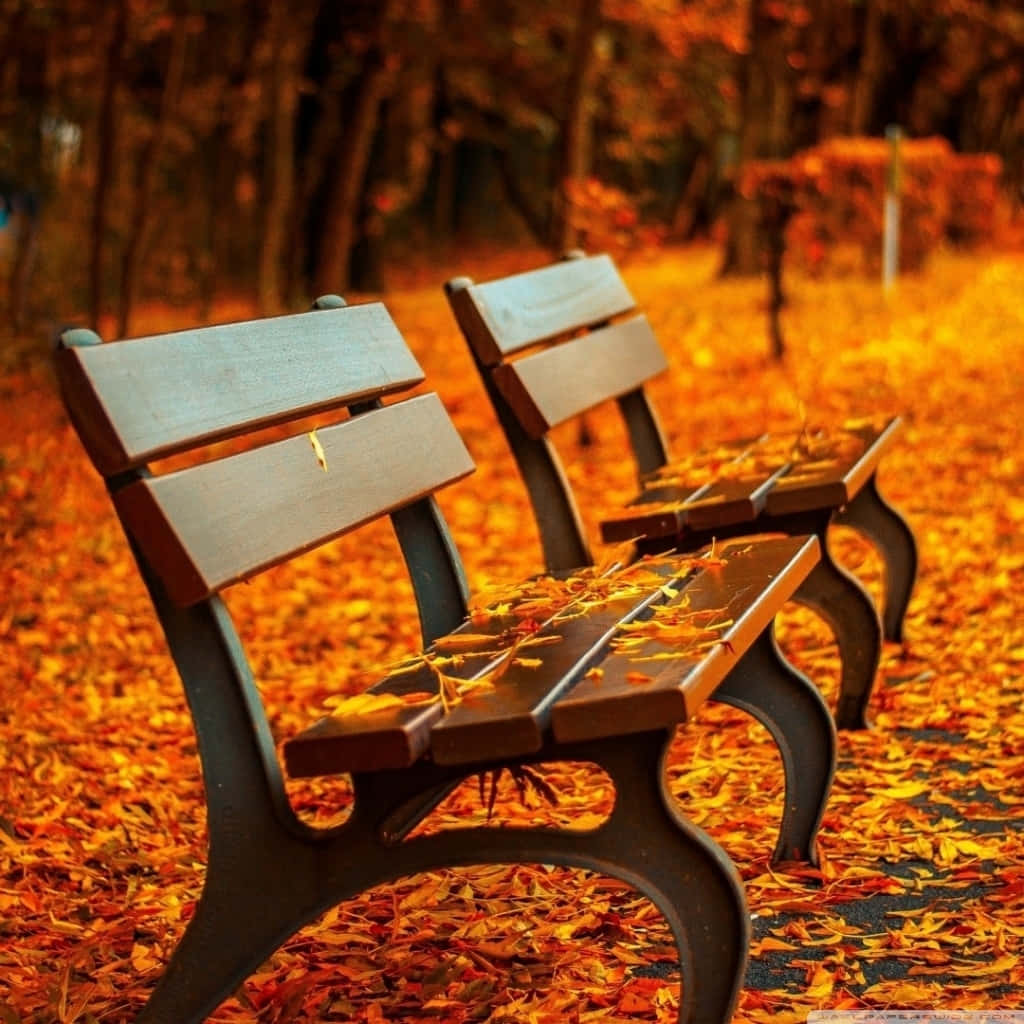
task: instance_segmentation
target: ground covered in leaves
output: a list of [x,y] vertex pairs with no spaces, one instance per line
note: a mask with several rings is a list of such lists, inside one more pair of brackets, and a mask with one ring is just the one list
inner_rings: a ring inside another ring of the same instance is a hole
[[[744,875],[756,939],[736,1022],[798,1021],[822,1008],[1018,1008],[1024,983],[1024,438],[1021,373],[1024,368],[1024,259],[1019,255],[937,257],[926,274],[902,281],[887,301],[872,281],[793,281],[785,324],[791,352],[785,368],[767,366],[762,284],[715,281],[713,253],[685,251],[630,267],[626,276],[670,353],[672,371],[655,388],[664,424],[677,452],[713,439],[891,410],[905,411],[908,429],[882,469],[882,489],[904,509],[920,541],[922,570],[902,647],[888,646],[871,706],[872,730],[840,737],[841,762],[822,832],[820,870],[769,870],[780,803],[781,773],[768,735],[741,715],[715,706],[679,735],[668,772],[684,810],[723,845]],[[179,687],[105,494],[61,414],[45,360],[24,344],[5,341],[0,393],[0,1021],[77,1022],[130,1020],[154,984],[195,904],[203,876],[205,822],[193,740]],[[674,1021],[679,985],[670,933],[654,907],[611,879],[540,865],[439,872],[374,890],[340,906],[292,939],[213,1015],[217,1021]],[[417,642],[416,616],[389,537],[379,530],[357,542],[347,538],[228,595],[281,737],[309,723],[330,692],[353,693]],[[464,434],[480,470],[441,496],[474,585],[513,580],[539,569],[539,549],[522,492],[437,283],[394,291],[389,306]],[[557,765],[544,776],[560,797],[555,809],[510,785],[499,794],[493,823],[558,819],[586,828],[600,821],[613,798],[606,779],[584,765]],[[586,518],[630,487],[630,467],[598,452],[622,439],[612,410],[588,419],[595,446],[565,434]],[[834,698],[837,656],[829,634],[812,616],[793,609],[779,629],[788,654]],[[432,817],[429,828],[487,815],[476,786],[467,784]],[[344,784],[295,787],[295,803],[323,819],[345,802]],[[878,559],[853,536],[838,534],[836,553],[877,590]],[[188,311],[153,311],[145,330],[189,325]]]

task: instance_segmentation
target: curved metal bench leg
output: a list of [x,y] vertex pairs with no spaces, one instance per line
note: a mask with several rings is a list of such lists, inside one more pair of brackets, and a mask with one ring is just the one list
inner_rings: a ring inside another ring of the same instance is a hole
[[[471,772],[426,766],[419,781],[408,772],[356,780],[356,807],[346,825],[321,839],[300,839],[270,820],[244,829],[229,828],[215,832],[204,892],[195,915],[157,987],[136,1021],[140,1024],[198,1024],[291,934],[333,905],[372,886],[427,870],[476,864],[546,863],[585,868],[619,878],[652,900],[666,918],[678,946],[683,982],[678,1019],[681,1024],[728,1024],[743,982],[750,936],[749,918],[739,874],[720,847],[681,815],[664,783],[664,759],[671,732],[659,731],[546,750],[526,761],[589,760],[605,768],[616,787],[616,804],[608,821],[593,833],[511,828],[454,829],[407,840],[388,841],[384,822],[404,819],[407,806],[433,806],[435,794]],[[360,813],[360,797],[375,801]]]
[[312,847],[271,833],[244,845],[239,842],[226,858],[211,855],[203,892],[193,917],[148,1002],[136,1018],[137,1024],[201,1024],[286,938],[323,909],[316,906],[316,875],[311,862]]
[[837,739],[832,715],[820,692],[809,679],[791,667],[782,656],[769,626],[714,692],[712,698],[749,712],[771,732],[782,757],[785,779],[785,799],[777,844],[772,857],[772,863],[790,860],[818,863],[816,837],[829,795],[836,765]]
[[722,849],[701,830],[684,818],[667,787],[664,762],[673,731],[663,730],[553,747],[529,758],[533,763],[555,760],[589,761],[603,767],[615,785],[615,804],[609,819],[595,831],[582,833],[515,828],[459,830],[412,840],[388,851],[410,870],[422,870],[431,864],[544,863],[580,867],[616,877],[648,897],[664,915],[675,939],[680,958],[682,986],[678,1017],[679,1024],[726,1024],[731,1019],[743,982],[750,938],[749,917],[740,876]]
[[883,498],[878,489],[874,473],[842,513],[837,516],[836,522],[850,527],[868,538],[876,547],[883,559],[885,570],[885,600],[883,614],[884,635],[887,640],[899,643],[903,642],[903,623],[917,574],[918,556],[915,537],[903,516]]
[[666,784],[665,759],[672,732],[615,737],[602,752],[599,744],[590,758],[605,768],[616,786],[616,804],[608,824],[592,836],[593,866],[628,882],[651,899],[666,918],[679,947],[683,980],[678,1019],[681,1024],[726,1024],[731,1019],[744,978],[750,937],[749,915],[739,874],[724,852],[705,833],[684,818]]
[[882,644],[882,625],[872,599],[861,583],[832,559],[826,544],[822,544],[821,559],[794,595],[794,600],[809,607],[822,616],[831,627],[838,645],[841,662],[841,678],[839,698],[835,714],[836,725],[841,729],[867,728],[866,711],[880,660]]

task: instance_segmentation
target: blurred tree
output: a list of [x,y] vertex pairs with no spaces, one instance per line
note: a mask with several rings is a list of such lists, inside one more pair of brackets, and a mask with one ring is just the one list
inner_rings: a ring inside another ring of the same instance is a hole
[[51,87],[46,72],[49,62],[49,28],[45,15],[26,0],[7,0],[0,5],[2,31],[0,35],[0,209],[3,244],[0,248],[0,265],[6,264],[5,317],[14,329],[20,329],[25,311],[38,240],[40,206],[52,190],[54,173],[47,159],[45,129],[51,104]]
[[576,245],[577,239],[571,216],[571,187],[587,178],[591,167],[593,90],[598,69],[598,44],[601,25],[601,0],[581,0],[574,37],[570,47],[565,101],[563,107],[557,178],[553,184],[551,208],[552,217],[551,238],[554,250],[565,253]]
[[91,228],[89,270],[90,280],[89,295],[90,325],[98,331],[103,301],[103,262],[108,209],[112,198],[115,154],[117,146],[118,127],[117,94],[124,73],[123,64],[128,35],[129,11],[129,0],[115,0],[108,10],[106,21],[107,42],[102,67],[102,89],[96,135],[98,144]]
[[[802,0],[753,0],[750,4],[746,51],[742,56],[739,78],[740,100],[737,163],[732,174],[739,174],[744,163],[751,160],[778,159],[790,156],[798,142],[792,130],[798,70],[804,63],[802,33],[810,18]],[[733,187],[728,216],[728,231],[722,263],[723,273],[754,273],[761,267],[763,249],[759,214],[755,204]]]
[[266,21],[267,57],[263,78],[266,115],[263,168],[261,184],[263,223],[258,275],[259,309],[265,315],[279,311],[284,303],[288,219],[292,213],[295,199],[295,119],[300,89],[299,64],[307,41],[306,32],[296,31],[296,21],[286,0],[270,0]]
[[[313,255],[312,280],[315,294],[342,291],[348,288],[351,252],[356,240],[357,219],[382,101],[390,85],[394,64],[388,51],[390,27],[396,0],[357,0],[343,5],[324,0],[319,10],[306,74],[317,88],[307,106],[302,173],[311,184],[307,196],[307,226]],[[309,106],[316,111],[311,118]]]
[[[380,289],[391,266],[428,246],[532,240],[558,253],[578,241],[625,251],[660,234],[685,239],[727,223],[724,266],[750,271],[762,267],[755,212],[730,193],[745,161],[784,157],[834,135],[881,132],[893,120],[914,136],[939,132],[962,151],[997,151],[1019,189],[1024,163],[1024,9],[994,0],[580,0],[559,6],[539,0],[305,0],[114,0],[99,10],[91,0],[0,0],[0,178],[8,191],[45,196],[41,258],[94,323],[111,307],[127,331],[134,302],[157,291],[177,301],[195,301],[206,319],[215,293],[242,288],[268,312],[321,290]],[[7,281],[26,281],[32,245]],[[87,238],[87,260],[79,258],[79,238]]]
[[153,31],[158,37],[153,41],[168,51],[152,125],[147,126],[148,134],[140,149],[136,162],[127,238],[122,251],[117,329],[118,338],[129,335],[132,308],[145,259],[151,221],[155,180],[171,121],[178,103],[184,76],[188,22],[182,10],[175,10],[170,15],[157,17]]

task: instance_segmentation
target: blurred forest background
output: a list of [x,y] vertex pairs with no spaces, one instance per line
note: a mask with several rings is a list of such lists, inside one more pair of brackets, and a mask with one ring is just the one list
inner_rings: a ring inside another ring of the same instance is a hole
[[924,249],[942,241],[983,242],[1020,211],[1024,181],[1024,5],[1014,0],[373,0],[0,0],[0,261],[5,319],[18,327],[49,316],[114,317],[117,335],[131,333],[132,308],[150,299],[193,305],[204,320],[216,295],[242,294],[270,313],[328,291],[380,291],[394,269],[457,258],[470,271],[474,252],[527,245],[558,253],[574,245],[626,254],[655,245],[709,238],[722,246],[722,269],[748,273],[760,267],[765,194],[780,198],[791,251],[812,267],[880,223],[887,127],[898,123],[908,137],[905,186]]

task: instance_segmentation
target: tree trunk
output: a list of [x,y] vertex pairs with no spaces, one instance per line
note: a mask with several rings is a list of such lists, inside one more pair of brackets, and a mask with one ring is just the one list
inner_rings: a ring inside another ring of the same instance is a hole
[[762,247],[757,202],[741,196],[737,180],[745,162],[752,159],[784,157],[790,155],[791,144],[789,134],[793,100],[792,71],[787,61],[789,46],[787,35],[788,22],[780,19],[762,0],[752,0],[748,32],[749,46],[739,75],[742,97],[738,165],[733,171],[732,194],[727,215],[728,230],[721,274],[756,274],[762,269]]
[[113,162],[117,144],[117,92],[121,77],[124,52],[127,36],[128,0],[117,0],[112,17],[113,22],[105,60],[98,135],[99,146],[90,235],[89,290],[90,324],[98,332],[102,305],[102,288],[103,272],[102,259],[107,210],[111,190]]
[[268,101],[267,108],[267,139],[265,149],[263,187],[264,218],[259,267],[259,307],[263,316],[278,312],[283,304],[284,251],[288,219],[293,200],[294,175],[295,112],[298,99],[294,39],[288,33],[289,17],[287,0],[272,0],[269,23],[271,53],[266,77]]
[[557,180],[552,191],[552,217],[551,240],[556,254],[573,249],[577,242],[577,231],[572,222],[571,183],[581,182],[589,172],[591,157],[591,94],[597,67],[595,44],[601,23],[601,0],[582,0],[568,75]]
[[122,259],[117,336],[124,337],[129,333],[131,312],[144,260],[150,220],[150,207],[155,176],[162,154],[172,112],[177,102],[183,80],[187,34],[186,18],[179,14],[175,18],[171,33],[170,50],[156,125],[140,156],[136,171],[136,183],[129,237]]
[[[344,291],[349,285],[351,251],[356,240],[356,228],[363,188],[380,107],[389,77],[384,53],[380,45],[374,45],[366,55],[362,71],[355,86],[351,113],[346,130],[338,140],[331,163],[334,169],[328,180],[314,280],[314,290],[316,294]],[[386,17],[387,5],[381,5],[381,24]]]
[[711,156],[705,149],[697,154],[692,164],[684,186],[676,202],[672,218],[671,238],[679,240],[689,240],[693,235],[698,216],[698,207],[701,195],[707,190],[712,171]]
[[855,136],[868,134],[872,126],[876,96],[884,71],[885,45],[883,30],[881,0],[865,0],[865,16],[860,59],[857,69],[851,97],[849,120],[849,133]]

